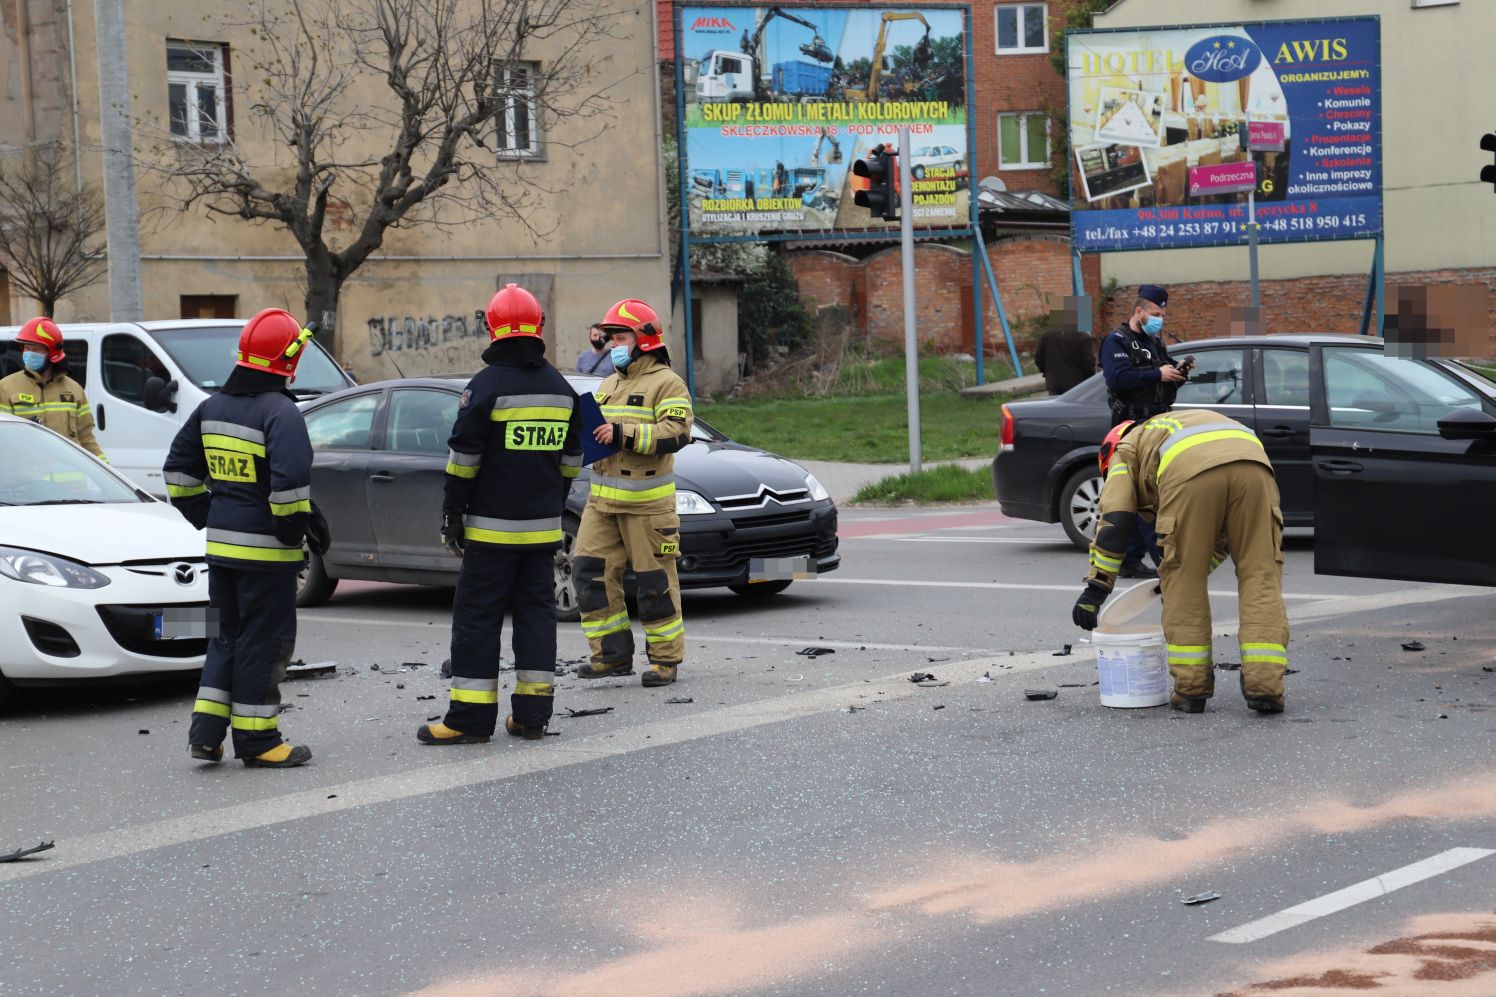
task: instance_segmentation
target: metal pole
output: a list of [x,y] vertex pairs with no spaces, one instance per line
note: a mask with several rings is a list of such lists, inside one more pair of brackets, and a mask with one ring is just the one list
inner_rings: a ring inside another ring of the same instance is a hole
[[[980,217],[975,156],[977,147],[976,122],[979,118],[976,102],[975,73],[970,41],[973,37],[971,7],[966,7],[963,13],[965,49],[963,55],[966,71],[965,92],[967,103],[967,187],[969,203],[969,220],[973,233],[979,235]],[[976,384],[986,384],[985,355],[985,323],[982,305],[980,262],[973,258],[972,280],[975,368]]]
[[1376,299],[1377,283],[1377,268],[1376,261],[1381,238],[1379,234],[1375,240],[1374,245],[1372,266],[1369,272],[1360,330],[1361,335],[1369,335],[1372,309]]
[[975,237],[976,242],[995,304],[999,320],[1009,351],[1015,377],[1022,376],[1022,369],[1018,354],[1005,313],[995,276],[981,231],[977,230]]
[[690,180],[687,161],[684,80],[682,52],[681,8],[678,4],[673,10],[676,57],[676,75],[675,80],[678,178],[679,184],[681,241],[679,257],[682,279],[681,284],[685,355],[684,362],[685,379],[688,393],[693,399],[696,395],[694,380],[694,333],[691,285],[689,202]]
[[919,473],[921,469],[921,444],[918,353],[916,335],[915,259],[914,254],[912,177],[910,167],[911,152],[910,131],[906,126],[898,130],[898,176],[900,188],[900,201],[906,376],[910,465],[911,473]]
[[95,0],[97,61],[100,90],[100,103],[110,316],[113,321],[138,321],[144,318],[140,274],[139,216],[133,168],[133,137],[130,117],[131,95],[126,54],[123,0]]
[[1385,254],[1384,235],[1379,233],[1376,239],[1374,254],[1374,279],[1378,305],[1376,335],[1380,336],[1384,334],[1386,304],[1385,281]]
[[1081,254],[1072,246],[1072,274],[1073,294],[1078,297],[1084,296],[1085,290]]
[[[1250,303],[1253,308],[1259,307],[1260,303],[1259,271],[1258,264],[1258,229],[1255,213],[1255,183],[1254,188],[1249,191],[1249,221],[1248,225],[1250,282]],[[1257,167],[1254,161],[1254,180]]]

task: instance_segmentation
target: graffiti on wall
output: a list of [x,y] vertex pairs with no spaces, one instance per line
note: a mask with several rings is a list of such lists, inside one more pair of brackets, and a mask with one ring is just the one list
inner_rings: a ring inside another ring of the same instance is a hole
[[482,350],[487,346],[488,332],[483,310],[475,310],[471,315],[451,314],[439,317],[391,316],[373,317],[367,323],[370,356],[376,360],[387,356],[405,372],[443,372],[467,369],[476,365]]

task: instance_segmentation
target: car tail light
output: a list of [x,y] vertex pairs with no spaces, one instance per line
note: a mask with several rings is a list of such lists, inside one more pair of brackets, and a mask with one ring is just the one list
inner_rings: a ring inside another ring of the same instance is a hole
[[1015,438],[1014,420],[1008,405],[1002,405],[1001,410],[1001,418],[1000,439],[1002,451],[1010,451],[1014,448]]

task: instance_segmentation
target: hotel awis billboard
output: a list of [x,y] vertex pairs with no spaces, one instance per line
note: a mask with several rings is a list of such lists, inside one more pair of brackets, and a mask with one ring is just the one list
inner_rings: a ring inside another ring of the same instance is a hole
[[[1367,17],[1182,27],[1078,31],[1067,35],[1068,128],[1071,152],[1072,236],[1078,250],[1092,252],[1243,244],[1247,240],[1247,194],[1255,162],[1257,215],[1262,243],[1374,237],[1382,230],[1381,80],[1379,18]],[[1241,150],[1239,133],[1249,133],[1252,151]]]
[[910,126],[916,225],[965,228],[970,222],[970,168],[966,82],[968,46],[965,8],[762,5],[679,7],[678,85],[685,105],[681,123],[688,222],[693,237],[760,235],[766,233],[806,234],[873,225],[866,209],[854,207],[847,180],[851,165],[880,143],[896,147],[898,126]]

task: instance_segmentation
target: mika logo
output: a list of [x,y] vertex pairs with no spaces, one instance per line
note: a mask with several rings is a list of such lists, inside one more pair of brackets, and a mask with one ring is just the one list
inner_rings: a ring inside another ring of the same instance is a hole
[[1218,35],[1205,38],[1190,47],[1185,56],[1184,65],[1190,75],[1205,82],[1222,83],[1238,80],[1253,73],[1262,62],[1262,54],[1255,44],[1246,38],[1233,35]]
[[693,31],[714,32],[733,32],[735,28],[729,19],[723,17],[701,16],[694,21],[689,30]]

